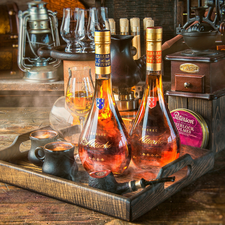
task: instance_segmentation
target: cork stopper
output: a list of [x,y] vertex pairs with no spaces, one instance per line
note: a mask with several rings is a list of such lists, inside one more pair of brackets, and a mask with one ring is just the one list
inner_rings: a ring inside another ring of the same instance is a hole
[[107,19],[109,20],[110,28],[111,34],[116,34],[116,24],[114,19],[112,18]]
[[95,31],[95,37],[94,35],[95,44],[110,44],[111,42],[111,38],[110,31],[108,30],[104,30],[100,31]]
[[131,32],[140,32],[140,19],[136,17],[135,18],[131,18],[130,21]]
[[157,41],[159,42],[160,41],[161,43],[162,39],[162,27],[147,27],[146,32],[146,40],[149,41]]
[[153,21],[151,17],[145,17],[143,20],[143,27],[145,31],[147,27],[154,27],[154,19]]
[[120,32],[129,32],[129,20],[126,18],[120,18]]

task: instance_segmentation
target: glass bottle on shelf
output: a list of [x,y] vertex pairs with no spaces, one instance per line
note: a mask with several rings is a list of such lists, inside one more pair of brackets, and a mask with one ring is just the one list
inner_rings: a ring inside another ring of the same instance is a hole
[[108,174],[109,170],[116,174],[122,174],[127,169],[131,159],[131,149],[128,137],[129,136],[118,110],[112,93],[111,72],[110,46],[111,40],[110,32],[108,29],[103,31],[95,31],[95,72],[96,76],[94,97],[91,109],[79,139],[79,155],[83,166],[90,175],[94,177],[101,177]]
[[141,48],[140,31],[140,18],[134,17],[135,18],[131,18],[130,21],[131,35],[135,36],[134,37],[132,40],[132,44],[134,48],[135,47],[137,52],[136,53],[133,57],[134,60],[136,60],[140,58],[141,56]]
[[147,28],[146,35],[146,82],[142,100],[140,105],[130,133],[131,147],[132,147],[131,154],[133,162],[137,167],[144,170],[154,167],[161,167],[169,163],[179,157],[180,149],[180,137],[164,99],[162,80],[161,68],[162,52],[161,48],[162,36],[162,27],[154,27],[152,28]]

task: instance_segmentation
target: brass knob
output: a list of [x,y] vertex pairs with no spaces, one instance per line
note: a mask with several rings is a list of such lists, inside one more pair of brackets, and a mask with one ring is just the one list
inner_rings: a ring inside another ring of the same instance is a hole
[[19,37],[16,35],[12,35],[11,34],[10,39],[17,39]]
[[15,15],[15,11],[10,10],[8,13],[10,16]]
[[185,82],[184,85],[185,88],[187,88],[191,86],[191,84],[187,82]]
[[13,44],[12,47],[14,48],[18,48],[18,44]]

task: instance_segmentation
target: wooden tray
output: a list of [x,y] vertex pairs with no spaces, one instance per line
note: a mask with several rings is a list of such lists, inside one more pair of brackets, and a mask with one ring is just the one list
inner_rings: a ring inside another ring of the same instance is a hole
[[[0,151],[0,181],[11,184],[71,203],[112,216],[129,221],[133,221],[147,212],[177,192],[182,188],[186,186],[213,168],[214,164],[214,156],[213,152],[205,149],[200,149],[187,146],[182,146],[181,152],[181,156],[176,160],[160,169],[159,171],[147,171],[147,175],[152,174],[158,178],[169,176],[174,174],[177,177],[175,183],[163,183],[148,187],[142,190],[122,195],[115,194],[101,190],[89,187],[86,178],[79,179],[83,182],[75,182],[42,173],[40,168],[28,162],[27,157],[28,150],[21,152],[19,147],[28,141],[30,132],[17,136],[11,146]],[[132,174],[131,178],[132,165],[131,165],[127,175],[116,179],[121,182],[136,178],[144,174]],[[81,175],[84,172],[80,166],[79,170]],[[47,129],[50,127],[46,127],[43,129]]]

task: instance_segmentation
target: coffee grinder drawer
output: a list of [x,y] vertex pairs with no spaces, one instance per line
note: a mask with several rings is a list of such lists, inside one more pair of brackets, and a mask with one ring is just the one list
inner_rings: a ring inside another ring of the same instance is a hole
[[189,92],[198,93],[204,93],[204,81],[205,75],[201,75],[185,74],[175,74],[175,91]]

